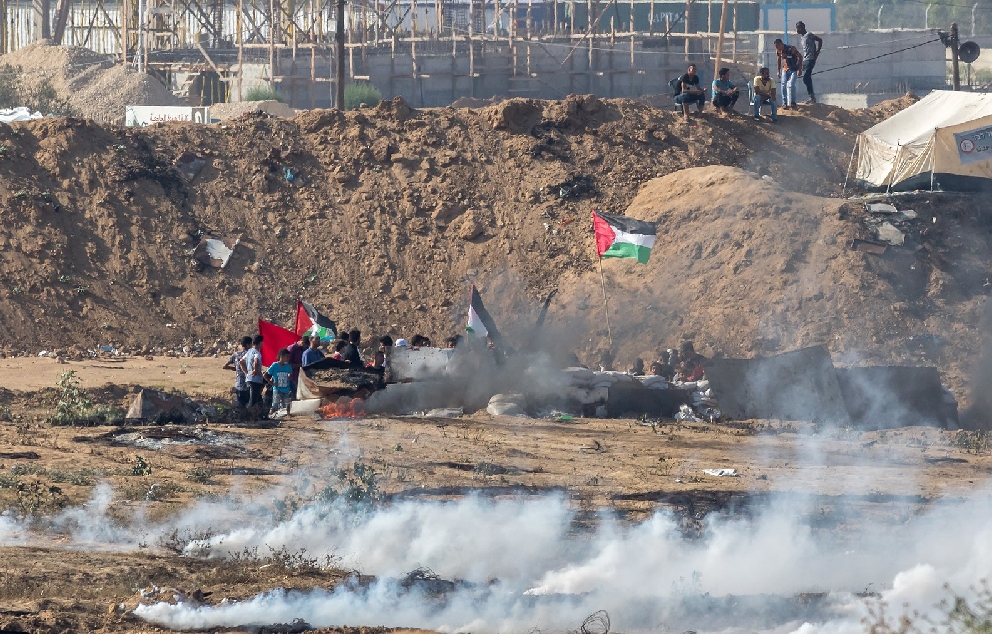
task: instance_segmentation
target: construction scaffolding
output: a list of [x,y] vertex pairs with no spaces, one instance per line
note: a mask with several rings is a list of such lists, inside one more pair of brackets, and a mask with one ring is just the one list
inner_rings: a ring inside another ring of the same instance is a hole
[[[440,105],[462,97],[519,96],[561,96],[575,92],[595,92],[609,97],[655,93],[686,60],[708,61],[717,58],[736,64],[740,55],[762,49],[757,27],[759,5],[754,2],[665,2],[658,0],[584,0],[542,2],[523,0],[351,0],[344,11],[346,81],[372,81],[387,96],[402,94],[415,105]],[[10,52],[40,39],[89,48],[158,77],[174,91],[199,104],[242,100],[250,89],[261,87],[277,90],[291,104],[301,108],[328,104],[335,80],[334,34],[338,19],[335,0],[36,0],[16,2],[1,0],[0,52]],[[727,23],[727,49],[716,54],[717,24]]]

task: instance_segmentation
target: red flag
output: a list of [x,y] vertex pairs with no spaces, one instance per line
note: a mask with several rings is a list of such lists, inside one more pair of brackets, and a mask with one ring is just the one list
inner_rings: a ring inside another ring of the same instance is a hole
[[260,319],[258,321],[258,329],[259,333],[263,338],[261,353],[263,367],[267,367],[278,360],[278,353],[280,349],[286,348],[299,340],[299,336],[295,333],[282,327]]
[[596,211],[592,212],[597,253],[598,258],[602,258],[604,252],[608,250],[613,243],[616,237],[616,233],[607,221],[600,216]]

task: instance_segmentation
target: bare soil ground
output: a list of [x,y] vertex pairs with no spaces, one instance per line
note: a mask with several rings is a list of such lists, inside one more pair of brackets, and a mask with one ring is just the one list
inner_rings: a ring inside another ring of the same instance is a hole
[[[99,482],[109,483],[116,496],[107,513],[125,526],[139,517],[163,520],[199,499],[285,490],[305,476],[315,488],[334,480],[336,470],[357,461],[374,468],[386,499],[451,499],[471,493],[491,497],[557,493],[569,499],[581,522],[595,523],[603,510],[634,522],[661,508],[678,514],[687,532],[698,531],[709,512],[746,514],[770,495],[812,495],[811,509],[819,527],[842,531],[851,518],[884,517],[896,523],[936,501],[959,498],[988,481],[992,465],[987,439],[979,433],[910,428],[880,432],[820,429],[799,423],[746,421],[720,425],[658,421],[576,419],[570,422],[476,416],[445,419],[407,417],[320,421],[307,418],[287,418],[274,427],[207,423],[199,426],[55,427],[44,421],[52,407],[42,388],[50,384],[52,370],[68,367],[48,359],[5,359],[2,372],[18,378],[22,391],[0,390],[0,408],[10,420],[0,425],[0,506],[16,517],[45,517],[65,506],[85,504]],[[8,631],[161,631],[110,608],[134,600],[137,590],[153,585],[205,593],[210,604],[226,598],[246,598],[268,588],[332,587],[346,575],[342,571],[298,570],[259,560],[203,561],[178,556],[167,542],[149,543],[135,552],[81,550],[68,539],[37,534],[21,545],[2,548],[4,573],[0,582],[0,624]],[[189,393],[206,399],[222,397],[231,377],[216,369],[217,359],[123,362],[134,385],[163,386],[163,373],[188,363],[186,377],[200,377]],[[124,381],[87,389],[93,400],[116,405],[125,402],[133,388]],[[68,364],[92,387],[121,370],[103,368],[103,360]],[[734,468],[740,477],[712,477],[701,472],[709,468]]]

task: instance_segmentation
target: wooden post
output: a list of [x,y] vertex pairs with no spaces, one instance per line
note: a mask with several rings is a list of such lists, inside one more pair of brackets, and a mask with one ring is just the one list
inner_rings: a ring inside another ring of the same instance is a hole
[[336,31],[337,69],[335,91],[335,107],[340,110],[345,110],[344,94],[345,84],[345,52],[344,29],[344,0],[337,0],[336,5],[337,18],[335,27]]
[[276,5],[275,0],[270,0],[269,33],[269,86],[270,90],[275,91],[275,43],[278,18],[276,17],[275,8]]
[[689,41],[690,25],[690,10],[691,0],[686,0],[685,16],[684,23],[684,29],[686,37],[684,39],[684,57],[686,62],[689,62],[689,53],[690,45]]
[[310,72],[311,80],[309,94],[310,92],[310,108],[313,109],[316,107],[315,98],[316,100],[316,70],[315,66],[316,50],[316,46],[315,44],[311,46],[311,63]]
[[[653,30],[655,18],[655,0],[650,0],[649,11],[649,30],[648,28],[649,35],[653,35]],[[666,27],[668,22],[668,17],[666,14]]]
[[737,8],[738,4],[737,0],[734,0],[733,5],[733,38],[734,36],[732,47],[732,61],[735,65],[737,62]]
[[244,67],[243,63],[244,45],[244,37],[243,32],[244,26],[243,17],[244,9],[243,0],[238,0],[237,5],[236,23],[237,35],[238,57],[238,71],[237,84],[238,102],[243,101],[243,77]]
[[714,66],[714,71],[713,78],[717,79],[719,69],[722,62],[722,55],[728,6],[728,0],[723,0],[720,21]]
[[956,22],[951,24],[951,39],[952,67],[952,86],[954,91],[960,91],[959,51],[959,38],[958,25]]
[[[123,64],[127,65],[128,55],[129,33],[128,25],[130,14],[130,0],[122,0],[120,10],[121,32],[121,60]],[[1,47],[0,52],[4,52]]]

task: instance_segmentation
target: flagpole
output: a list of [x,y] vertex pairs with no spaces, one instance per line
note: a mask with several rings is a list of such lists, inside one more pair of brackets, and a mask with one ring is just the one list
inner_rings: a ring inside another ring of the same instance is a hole
[[607,293],[605,283],[605,275],[602,262],[602,256],[599,260],[600,266],[601,278],[604,301],[604,305],[606,316],[606,321],[608,332],[611,354],[613,348],[612,331],[610,322]]

